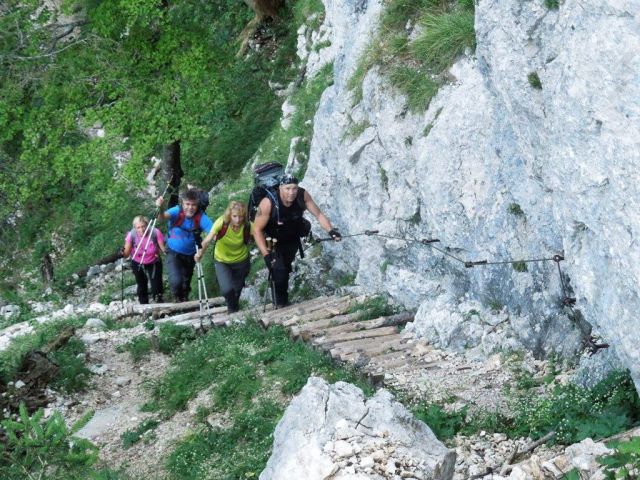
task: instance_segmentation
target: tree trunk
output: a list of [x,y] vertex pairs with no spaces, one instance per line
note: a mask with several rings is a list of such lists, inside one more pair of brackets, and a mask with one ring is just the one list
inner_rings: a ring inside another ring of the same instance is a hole
[[178,204],[179,202],[178,190],[184,173],[181,167],[181,155],[180,140],[176,140],[171,143],[163,147],[163,171],[166,181],[170,183],[170,196],[168,206],[170,208]]
[[51,257],[49,253],[45,253],[42,258],[41,268],[41,272],[43,284],[45,290],[51,286],[53,282],[54,278],[54,273],[53,262]]

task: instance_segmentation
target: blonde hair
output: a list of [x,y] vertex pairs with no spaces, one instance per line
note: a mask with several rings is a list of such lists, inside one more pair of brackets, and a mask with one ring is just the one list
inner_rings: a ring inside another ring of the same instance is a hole
[[140,215],[137,216],[133,218],[132,225],[134,229],[137,223],[142,223],[146,226],[149,225],[149,220],[146,216]]
[[238,201],[231,201],[228,206],[223,215],[223,222],[227,224],[231,224],[231,215],[233,211],[237,211],[242,216],[245,223],[247,219],[247,211],[246,206],[242,203]]

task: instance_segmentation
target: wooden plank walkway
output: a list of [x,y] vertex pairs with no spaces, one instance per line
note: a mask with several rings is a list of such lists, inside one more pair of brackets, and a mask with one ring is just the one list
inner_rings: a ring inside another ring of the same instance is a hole
[[[402,332],[401,327],[413,320],[413,313],[405,312],[383,317],[363,320],[370,312],[362,309],[349,313],[355,306],[364,302],[365,298],[348,296],[323,296],[275,310],[269,305],[264,313],[262,307],[227,315],[225,307],[210,307],[210,318],[201,319],[199,310],[156,319],[156,323],[172,323],[204,329],[227,326],[235,322],[242,322],[249,313],[266,329],[277,325],[287,328],[294,339],[298,339],[326,352],[335,360],[353,365],[377,383],[381,382],[399,372],[415,367],[427,369],[438,368],[438,362],[424,361],[423,356],[433,349],[423,339],[416,339],[410,334]],[[169,310],[164,305],[145,309],[145,313],[156,316]],[[219,305],[219,299],[215,299],[212,305]],[[199,308],[193,302],[190,307]]]

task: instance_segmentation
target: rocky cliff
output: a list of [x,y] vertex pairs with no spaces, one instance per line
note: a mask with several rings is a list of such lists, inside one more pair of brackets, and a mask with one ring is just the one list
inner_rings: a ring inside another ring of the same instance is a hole
[[[377,25],[382,6],[378,0],[324,0],[326,12],[321,34],[332,45],[307,56],[308,72],[317,71],[318,65],[334,61],[334,84],[324,92],[314,122],[314,136],[304,185],[343,232],[358,233],[370,228],[397,238],[437,238],[441,242],[429,245],[379,236],[358,236],[326,248],[336,268],[357,273],[356,283],[369,291],[385,291],[404,305],[419,309],[412,329],[441,346],[456,348],[529,348],[540,356],[553,351],[568,354],[580,351],[588,334],[595,334],[611,345],[606,358],[618,357],[640,382],[638,299],[640,217],[637,213],[640,145],[640,1],[565,0],[557,10],[547,8],[541,0],[479,0],[475,9],[476,50],[459,59],[449,70],[451,81],[441,88],[424,113],[411,114],[402,95],[395,91],[375,67],[364,78],[362,100],[354,105],[354,95],[346,86]],[[559,253],[566,260],[527,263],[525,268],[508,264],[465,267],[462,261],[550,258]],[[354,139],[348,132],[353,123],[364,126]],[[574,309],[561,305],[565,296],[577,299]]]

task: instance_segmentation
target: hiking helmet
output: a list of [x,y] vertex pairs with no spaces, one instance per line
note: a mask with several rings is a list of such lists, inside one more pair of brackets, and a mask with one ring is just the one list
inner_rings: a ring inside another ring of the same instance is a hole
[[297,184],[300,182],[299,181],[294,175],[290,174],[285,174],[280,180],[279,184],[282,185],[293,184]]

